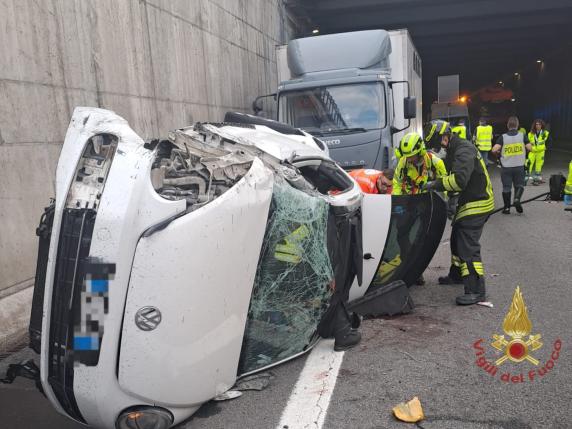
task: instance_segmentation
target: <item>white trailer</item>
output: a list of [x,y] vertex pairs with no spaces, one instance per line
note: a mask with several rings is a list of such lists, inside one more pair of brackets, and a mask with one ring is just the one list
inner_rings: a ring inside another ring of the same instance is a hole
[[392,48],[390,56],[391,80],[398,81],[404,80],[409,82],[409,95],[404,85],[393,85],[393,97],[395,108],[393,121],[394,125],[398,130],[407,126],[408,120],[403,119],[403,100],[405,96],[416,97],[416,117],[412,119],[409,128],[393,134],[393,144],[394,148],[398,146],[401,139],[406,132],[417,132],[422,135],[422,64],[421,59],[414,45],[411,37],[407,29],[389,31]]

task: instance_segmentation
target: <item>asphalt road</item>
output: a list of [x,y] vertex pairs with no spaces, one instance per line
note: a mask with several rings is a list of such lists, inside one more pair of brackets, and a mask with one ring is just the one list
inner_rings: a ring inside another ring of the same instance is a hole
[[[523,215],[494,215],[486,225],[482,240],[488,295],[495,308],[477,306],[459,307],[454,305],[454,297],[461,292],[461,286],[439,286],[436,278],[446,273],[449,264],[448,229],[435,257],[425,275],[427,285],[411,288],[416,310],[409,315],[385,319],[365,320],[362,326],[363,342],[345,355],[324,424],[324,428],[451,428],[482,429],[571,428],[572,422],[568,409],[572,393],[572,294],[572,215],[563,211],[562,204],[539,201],[527,204]],[[236,400],[206,404],[188,421],[179,425],[179,429],[242,428],[275,428],[305,362],[305,357],[271,370],[275,376],[268,388],[259,392],[247,392]],[[521,287],[533,326],[532,332],[542,335],[543,346],[531,354],[540,361],[540,368],[549,360],[555,340],[561,339],[562,347],[552,369],[541,377],[537,375],[530,382],[528,372],[535,367],[527,362],[502,364],[494,377],[477,366],[474,344],[479,338],[490,362],[498,357],[490,345],[493,333],[502,334],[502,324],[517,285]],[[9,429],[46,428],[77,428],[81,427],[56,414],[28,380],[21,380],[11,385],[0,385],[0,427]],[[425,411],[426,419],[416,426],[397,422],[390,411],[394,405],[418,395]],[[565,172],[572,154],[552,151],[547,160],[545,176],[557,171]],[[0,362],[0,374],[9,362],[18,361],[31,353],[24,350]],[[500,207],[500,186],[499,169],[490,167],[498,203]],[[501,375],[508,372],[513,376],[523,373],[523,383],[502,382]],[[547,190],[545,186],[527,187],[524,199]]]

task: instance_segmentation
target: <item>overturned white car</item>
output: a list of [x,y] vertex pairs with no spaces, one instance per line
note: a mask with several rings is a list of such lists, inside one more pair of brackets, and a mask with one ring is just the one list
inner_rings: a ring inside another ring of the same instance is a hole
[[[55,203],[43,219],[30,332],[32,347],[40,352],[41,385],[48,399],[59,411],[77,421],[99,428],[166,428],[189,417],[200,405],[231,388],[239,377],[283,362],[308,351],[317,340],[317,329],[333,298],[338,261],[350,261],[355,279],[342,296],[356,312],[378,314],[387,302],[397,299],[385,293],[393,285],[411,284],[426,268],[440,240],[445,221],[444,203],[434,194],[405,197],[363,195],[357,184],[327,156],[323,144],[300,130],[239,114],[229,114],[223,123],[201,123],[171,132],[167,139],[144,143],[121,117],[107,110],[79,107],[74,112],[57,167]],[[401,310],[407,311],[411,303],[403,301]]]

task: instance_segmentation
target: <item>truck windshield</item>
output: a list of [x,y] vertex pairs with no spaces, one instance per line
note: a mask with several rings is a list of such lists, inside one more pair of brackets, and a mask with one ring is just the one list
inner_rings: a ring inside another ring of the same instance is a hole
[[356,132],[384,128],[386,123],[384,88],[380,82],[366,83],[317,87],[296,91],[289,91],[281,94],[279,100],[279,120],[317,135],[333,134],[341,131],[346,132]]

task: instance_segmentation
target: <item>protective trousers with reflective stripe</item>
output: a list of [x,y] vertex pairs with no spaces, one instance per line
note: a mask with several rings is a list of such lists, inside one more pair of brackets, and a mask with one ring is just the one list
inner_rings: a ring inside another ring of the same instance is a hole
[[529,175],[540,175],[544,164],[545,150],[540,152],[530,152],[528,155],[528,171]]
[[453,223],[450,242],[451,252],[452,258],[449,276],[453,278],[458,279],[471,275],[479,277],[484,277],[484,268],[481,257],[481,253],[480,238],[485,224],[489,215],[485,215],[471,216],[460,220]]

